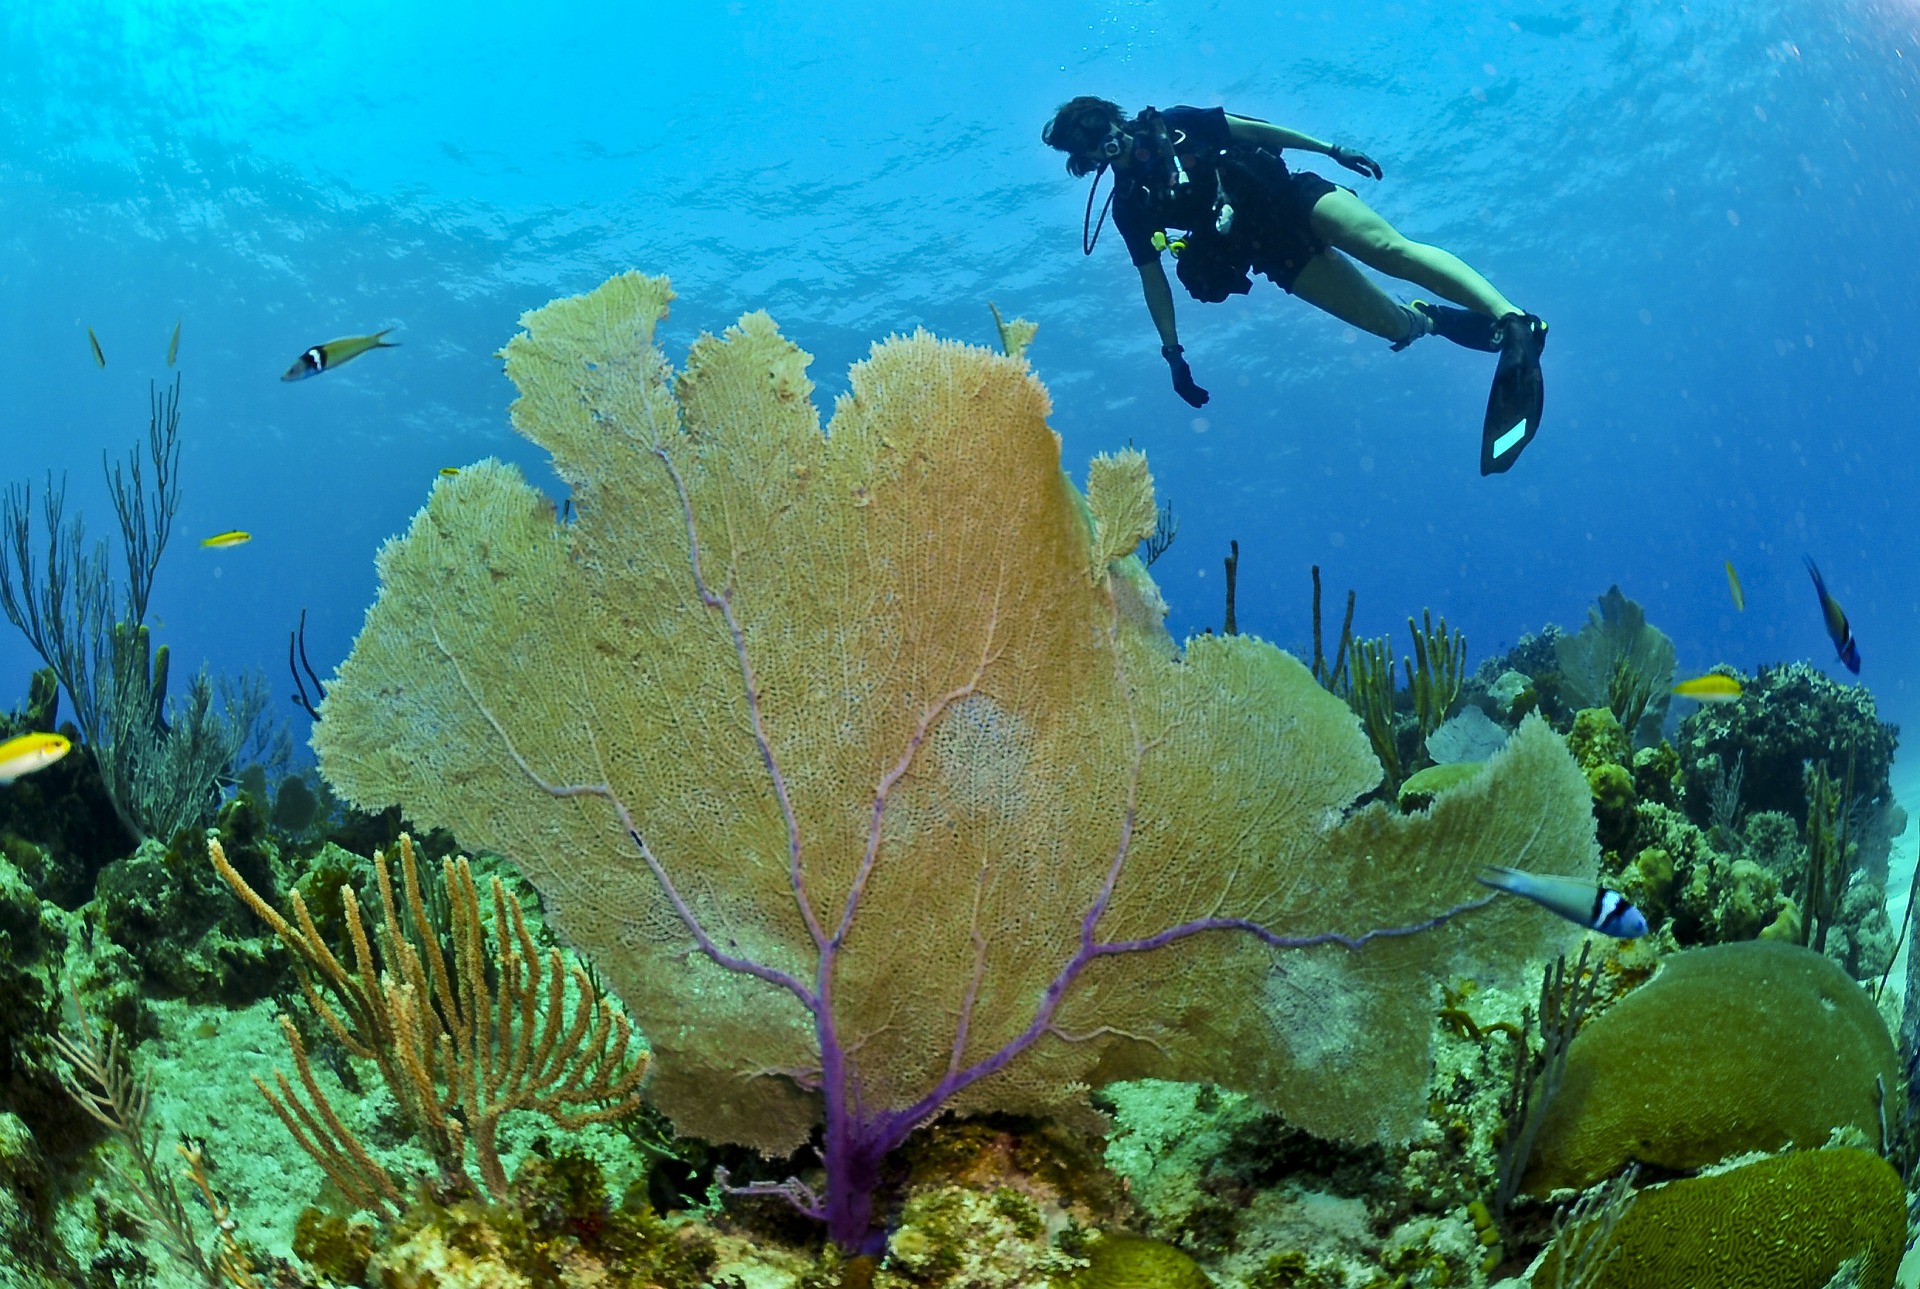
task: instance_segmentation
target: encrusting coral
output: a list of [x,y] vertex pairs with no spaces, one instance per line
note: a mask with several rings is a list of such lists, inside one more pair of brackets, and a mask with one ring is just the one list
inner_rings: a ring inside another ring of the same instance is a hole
[[1473,878],[1487,862],[1591,875],[1595,862],[1587,786],[1556,735],[1530,721],[1479,776],[1410,818],[1381,805],[1342,815],[1381,775],[1353,716],[1295,660],[1251,637],[1194,639],[1178,658],[1133,547],[1155,512],[1132,486],[1118,514],[1084,502],[1063,473],[1043,390],[1022,361],[920,335],[876,345],[822,433],[802,353],[761,313],[696,344],[677,378],[653,344],[671,294],[664,280],[630,273],[530,314],[505,352],[517,427],[549,450],[575,501],[570,525],[512,467],[482,462],[440,482],[408,533],[381,552],[382,595],[327,697],[314,740],[328,781],[362,806],[388,806],[512,859],[538,887],[553,925],[590,958],[648,1035],[655,1061],[648,1094],[684,1134],[787,1154],[821,1124],[825,1186],[778,1185],[850,1252],[878,1252],[875,1200],[885,1154],[943,1109],[1070,1115],[1092,1085],[1155,1073],[1253,1089],[1304,1129],[1357,1140],[1403,1140],[1423,1118],[1436,982],[1467,960],[1494,970],[1564,940],[1566,927],[1520,901],[1492,902]]

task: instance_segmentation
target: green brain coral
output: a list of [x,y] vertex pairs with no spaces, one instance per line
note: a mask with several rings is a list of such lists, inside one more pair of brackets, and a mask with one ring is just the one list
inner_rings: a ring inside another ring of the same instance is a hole
[[1195,1260],[1170,1243],[1130,1234],[1110,1234],[1087,1246],[1085,1253],[1090,1265],[1068,1282],[1069,1289],[1212,1289],[1213,1283]]
[[[1865,1254],[1858,1282],[1862,1289],[1891,1289],[1904,1246],[1906,1227],[1905,1192],[1897,1172],[1876,1154],[1856,1148],[1790,1152],[1719,1173],[1651,1187],[1637,1196],[1614,1232],[1612,1261],[1587,1285],[1594,1289],[1823,1289],[1844,1261]],[[1556,1285],[1557,1253],[1551,1251],[1531,1280],[1536,1287]]]
[[1887,1105],[1903,1103],[1894,1046],[1869,996],[1835,964],[1810,950],[1779,941],[1756,941],[1712,946],[1671,955],[1655,978],[1583,1029],[1572,1045],[1561,1089],[1548,1108],[1524,1187],[1533,1194],[1592,1185],[1632,1161],[1678,1170],[1697,1169],[1743,1152],[1822,1145],[1835,1127],[1853,1126],[1877,1141],[1881,1082]]

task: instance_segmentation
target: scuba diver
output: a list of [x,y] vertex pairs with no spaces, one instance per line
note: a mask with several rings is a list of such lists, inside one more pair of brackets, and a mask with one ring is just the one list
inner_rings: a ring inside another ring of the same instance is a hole
[[[1395,352],[1430,333],[1465,347],[1500,354],[1483,426],[1481,474],[1506,472],[1537,432],[1544,398],[1539,359],[1548,328],[1541,319],[1518,308],[1475,270],[1445,249],[1408,240],[1350,190],[1311,172],[1290,170],[1278,156],[1283,149],[1322,153],[1357,173],[1379,180],[1382,168],[1365,154],[1221,108],[1150,107],[1130,119],[1110,100],[1083,95],[1064,104],[1042,130],[1042,142],[1067,154],[1066,168],[1074,177],[1095,176],[1083,223],[1083,253],[1091,254],[1109,210],[1137,270],[1176,393],[1197,409],[1210,397],[1195,381],[1176,332],[1172,293],[1159,254],[1172,250],[1181,282],[1195,299],[1213,303],[1250,291],[1254,272],[1336,318],[1390,341]],[[1400,303],[1358,270],[1349,256],[1376,270],[1416,285],[1452,303]],[[1114,182],[1097,225],[1091,221],[1100,175],[1111,170]]]

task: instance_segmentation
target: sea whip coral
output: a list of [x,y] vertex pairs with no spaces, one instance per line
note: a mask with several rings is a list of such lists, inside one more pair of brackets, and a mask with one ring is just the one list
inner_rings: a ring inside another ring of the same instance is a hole
[[655,1057],[647,1093],[686,1134],[790,1153],[820,1125],[825,1187],[780,1186],[854,1252],[880,1243],[873,1198],[886,1152],[943,1109],[1083,1113],[1087,1087],[1142,1074],[1211,1079],[1256,1093],[1306,1129],[1354,1139],[1404,1138],[1423,1116],[1435,978],[1472,958],[1513,959],[1566,934],[1533,909],[1488,905],[1472,877],[1485,862],[1590,874],[1596,861],[1586,783],[1551,731],[1530,723],[1478,779],[1416,817],[1348,808],[1382,773],[1349,711],[1292,658],[1250,637],[1196,639],[1176,652],[1154,587],[1130,552],[1155,513],[1143,458],[1129,452],[1097,462],[1086,502],[1062,473],[1044,392],[1023,361],[920,335],[876,345],[822,433],[801,353],[760,313],[697,343],[677,380],[652,342],[671,295],[664,280],[630,273],[532,313],[505,352],[517,428],[548,450],[575,503],[570,525],[510,467],[485,462],[440,481],[408,533],[380,553],[381,594],[325,702],[314,740],[328,779],[360,805],[401,804],[412,819],[511,857],[540,889],[553,925],[594,962],[648,1036]]

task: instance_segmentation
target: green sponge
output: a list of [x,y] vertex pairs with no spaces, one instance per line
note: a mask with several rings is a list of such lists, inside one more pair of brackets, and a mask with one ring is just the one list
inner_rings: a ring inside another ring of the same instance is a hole
[[[1588,1286],[1601,1289],[1824,1289],[1844,1261],[1865,1254],[1857,1284],[1863,1289],[1890,1289],[1904,1248],[1906,1225],[1905,1191],[1896,1170],[1877,1155],[1857,1148],[1791,1152],[1708,1176],[1680,1180],[1641,1191],[1613,1233],[1613,1258]],[[1533,1286],[1557,1285],[1557,1246],[1532,1276]]]
[[1738,1153],[1823,1145],[1835,1127],[1852,1126],[1877,1143],[1882,1103],[1904,1105],[1894,1045],[1868,994],[1837,965],[1811,950],[1783,942],[1754,940],[1689,950],[1666,957],[1657,976],[1583,1029],[1572,1044],[1561,1088],[1547,1109],[1523,1188],[1536,1196],[1564,1187],[1585,1189],[1632,1161],[1680,1171],[1702,1168]]

